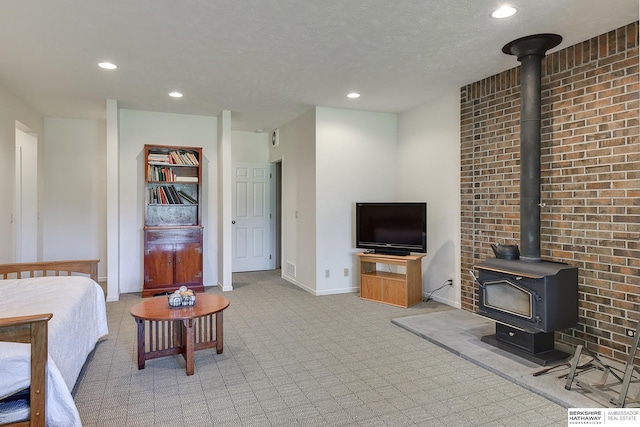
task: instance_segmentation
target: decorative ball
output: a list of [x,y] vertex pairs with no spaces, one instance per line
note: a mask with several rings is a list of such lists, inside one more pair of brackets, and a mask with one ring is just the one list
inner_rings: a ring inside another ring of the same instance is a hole
[[182,299],[178,293],[178,295],[174,294],[170,294],[168,298],[169,304],[170,306],[175,307],[180,306],[182,302]]
[[170,307],[177,307],[184,306],[182,307],[190,306],[194,306],[196,297],[193,290],[189,289],[185,286],[181,286],[180,288],[176,290],[171,294],[168,295],[168,299]]

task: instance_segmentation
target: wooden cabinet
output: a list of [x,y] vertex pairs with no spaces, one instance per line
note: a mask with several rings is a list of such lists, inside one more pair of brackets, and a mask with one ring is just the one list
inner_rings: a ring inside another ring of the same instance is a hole
[[144,238],[144,282],[142,296],[146,297],[173,291],[183,285],[187,286],[197,292],[204,292],[202,270],[203,232],[201,224],[201,148],[145,145],[145,215]]
[[383,301],[383,280],[376,275],[368,274],[361,274],[361,288],[360,290],[361,298],[366,299],[377,301]]
[[143,297],[151,296],[161,293],[170,292],[184,285],[199,293],[204,291],[202,280],[202,227],[185,227],[183,228],[146,228],[145,233],[145,252]]
[[[360,295],[362,299],[370,300],[407,308],[422,301],[422,270],[421,265],[422,259],[425,255],[396,256],[359,253],[360,267]],[[398,266],[404,268],[404,273],[398,273],[379,270],[377,264]]]

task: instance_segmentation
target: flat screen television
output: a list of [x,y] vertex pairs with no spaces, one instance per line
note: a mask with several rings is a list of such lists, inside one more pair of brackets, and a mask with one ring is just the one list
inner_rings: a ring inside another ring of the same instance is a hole
[[356,247],[383,254],[398,255],[407,255],[413,252],[426,253],[427,248],[426,241],[426,223],[427,215],[425,202],[364,202],[356,204]]

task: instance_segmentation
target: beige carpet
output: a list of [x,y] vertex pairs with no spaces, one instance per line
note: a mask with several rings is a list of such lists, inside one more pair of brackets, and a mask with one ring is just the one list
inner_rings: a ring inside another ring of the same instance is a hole
[[[274,272],[234,274],[234,291],[223,293],[232,303],[225,312],[224,353],[219,355],[213,350],[196,351],[195,375],[186,377],[184,360],[180,355],[147,361],[145,370],[137,370],[135,323],[128,309],[140,300],[139,295],[123,294],[120,301],[107,304],[110,333],[98,346],[87,363],[73,392],[84,426],[473,426],[565,426],[567,418],[567,409],[541,396],[393,324],[391,319],[451,309],[432,300],[407,309],[361,300],[355,293],[316,297],[284,281]],[[220,289],[210,288],[206,292],[220,294]]]

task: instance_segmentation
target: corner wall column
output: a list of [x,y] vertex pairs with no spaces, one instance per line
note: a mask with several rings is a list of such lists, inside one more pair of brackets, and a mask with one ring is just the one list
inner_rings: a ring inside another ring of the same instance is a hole
[[219,263],[218,270],[219,279],[218,284],[223,291],[228,291],[233,290],[232,281],[232,205],[232,178],[231,155],[231,111],[224,110],[219,117],[218,130],[218,192],[219,196],[218,205],[219,212],[218,263]]
[[109,302],[119,300],[119,215],[119,122],[117,101],[110,99],[106,101],[106,127],[107,193],[107,260],[100,260],[107,263],[107,295],[106,300]]

